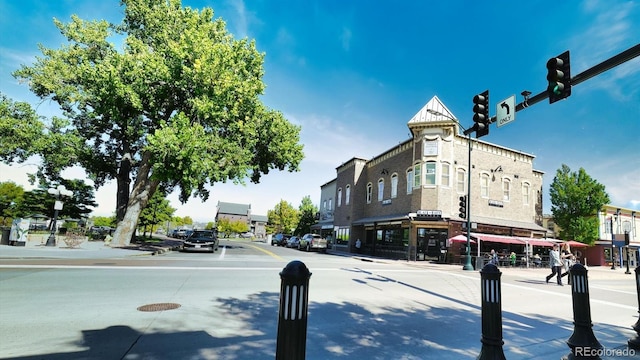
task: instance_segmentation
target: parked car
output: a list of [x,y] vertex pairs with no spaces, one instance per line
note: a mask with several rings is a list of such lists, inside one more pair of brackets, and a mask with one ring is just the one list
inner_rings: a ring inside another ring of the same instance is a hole
[[238,235],[242,238],[254,238],[255,236],[256,235],[252,232],[245,232]]
[[319,251],[326,252],[327,246],[327,240],[323,238],[318,234],[312,234],[308,233],[310,234],[306,234],[300,239],[298,249],[308,251],[315,250]]
[[291,236],[287,241],[286,245],[285,246],[289,248],[299,248],[299,237],[295,236]]
[[180,239],[187,239],[193,232],[194,231],[189,229],[183,228],[178,228],[180,229],[176,229],[173,234],[172,237]]
[[291,236],[286,234],[278,233],[272,237],[271,244],[273,246],[277,245],[278,246],[287,246],[287,243]]
[[205,251],[213,253],[218,250],[219,242],[216,231],[214,230],[197,230],[192,232],[190,236],[183,241],[182,250],[186,252],[191,251],[196,251],[200,252]]

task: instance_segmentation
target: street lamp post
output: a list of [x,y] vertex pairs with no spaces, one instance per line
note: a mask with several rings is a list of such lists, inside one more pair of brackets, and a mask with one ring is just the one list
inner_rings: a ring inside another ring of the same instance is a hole
[[630,241],[630,235],[631,225],[629,221],[625,221],[623,224],[623,228],[625,240],[626,256],[626,269],[625,274],[631,274],[630,269],[630,263],[629,265],[630,259],[629,249]]
[[469,131],[463,126],[460,123],[457,119],[432,109],[428,109],[427,112],[431,113],[431,114],[444,117],[454,122],[463,129],[467,136],[468,144],[468,160],[467,185],[466,208],[466,251],[465,262],[463,266],[463,270],[474,270],[471,260],[471,240],[470,236],[471,226],[470,214],[471,190],[471,154],[472,148],[471,135],[471,131]]
[[72,197],[73,193],[72,191],[66,189],[65,185],[58,185],[57,188],[49,188],[47,192],[55,197],[54,212],[54,216],[51,228],[51,231],[46,243],[46,246],[56,246],[56,242],[55,235],[57,218],[59,210],[62,210],[63,206],[63,202],[61,199],[62,196]]

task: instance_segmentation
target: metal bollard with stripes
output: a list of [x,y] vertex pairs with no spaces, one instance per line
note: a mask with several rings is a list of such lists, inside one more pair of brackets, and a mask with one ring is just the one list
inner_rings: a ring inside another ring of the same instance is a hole
[[305,360],[306,346],[307,322],[308,304],[308,285],[311,274],[305,264],[297,260],[291,262],[280,272],[281,282],[281,288],[278,327],[276,350],[276,360]]
[[503,350],[502,318],[501,305],[501,273],[494,264],[488,264],[483,267],[481,271],[482,321],[482,339],[481,337],[482,346],[481,351],[477,359],[480,360],[506,360]]
[[562,358],[567,360],[580,359],[600,359],[599,352],[603,347],[595,337],[592,327],[593,327],[590,310],[589,290],[587,273],[587,269],[582,264],[578,263],[571,267],[570,272],[572,293],[572,297],[574,324],[574,330],[567,343],[571,351],[568,355]]
[[[638,350],[640,349],[640,316],[636,323],[632,327],[635,332],[636,332],[636,336],[628,340],[628,346],[633,349]],[[640,315],[640,265],[635,270],[636,288],[639,308],[638,312]]]

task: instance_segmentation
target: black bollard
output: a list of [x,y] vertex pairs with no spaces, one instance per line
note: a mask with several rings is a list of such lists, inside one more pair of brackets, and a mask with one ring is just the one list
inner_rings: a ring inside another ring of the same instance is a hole
[[482,346],[481,351],[477,359],[480,360],[506,360],[503,350],[502,322],[501,303],[501,273],[494,264],[486,264],[480,272],[481,276],[482,317]]
[[[632,327],[634,331],[638,334],[633,338],[628,340],[628,344],[629,348],[636,349],[636,350],[640,349],[640,316],[638,320]],[[640,314],[640,265],[635,270],[636,283],[636,287],[639,307],[638,313]]]
[[567,344],[570,348],[571,352],[563,358],[568,360],[579,359],[601,359],[599,355],[603,347],[596,338],[593,332],[593,327],[591,318],[587,269],[581,264],[577,263],[572,266],[570,270],[573,306],[574,326],[574,330],[572,336],[567,340]]
[[307,325],[308,299],[308,285],[311,274],[305,264],[297,260],[291,262],[280,272],[281,284],[279,315],[276,351],[276,360],[305,360]]

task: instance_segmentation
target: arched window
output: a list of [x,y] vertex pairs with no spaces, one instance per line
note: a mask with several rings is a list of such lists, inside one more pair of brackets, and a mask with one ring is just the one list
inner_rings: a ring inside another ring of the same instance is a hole
[[465,170],[460,168],[458,168],[456,174],[456,191],[459,193],[466,193],[466,183],[467,175]]
[[510,179],[506,178],[503,178],[502,184],[503,196],[503,200],[505,201],[509,201],[510,199],[510,193],[511,183]]
[[450,164],[445,162],[444,161],[441,165],[441,186],[449,187],[450,185]]
[[391,177],[391,198],[396,198],[397,196],[398,179],[398,175],[397,173],[393,173]]
[[366,189],[366,203],[371,203],[372,199],[372,183],[368,183]]
[[345,204],[348,205],[349,205],[350,201],[350,192],[351,186],[349,185],[346,186],[345,195]]
[[406,181],[407,187],[406,192],[407,194],[411,194],[412,193],[413,183],[413,170],[414,169],[410,168],[406,171]]
[[485,173],[483,173],[480,178],[481,194],[482,197],[488,198],[489,196],[489,174]]
[[379,179],[378,182],[378,201],[382,201],[384,196],[384,179]]
[[342,204],[342,188],[339,188],[337,194],[337,207],[340,207]]
[[425,163],[425,185],[436,185],[436,162],[434,161],[429,161]]
[[522,185],[522,197],[523,205],[529,205],[530,203],[530,184],[525,182],[523,182]]

